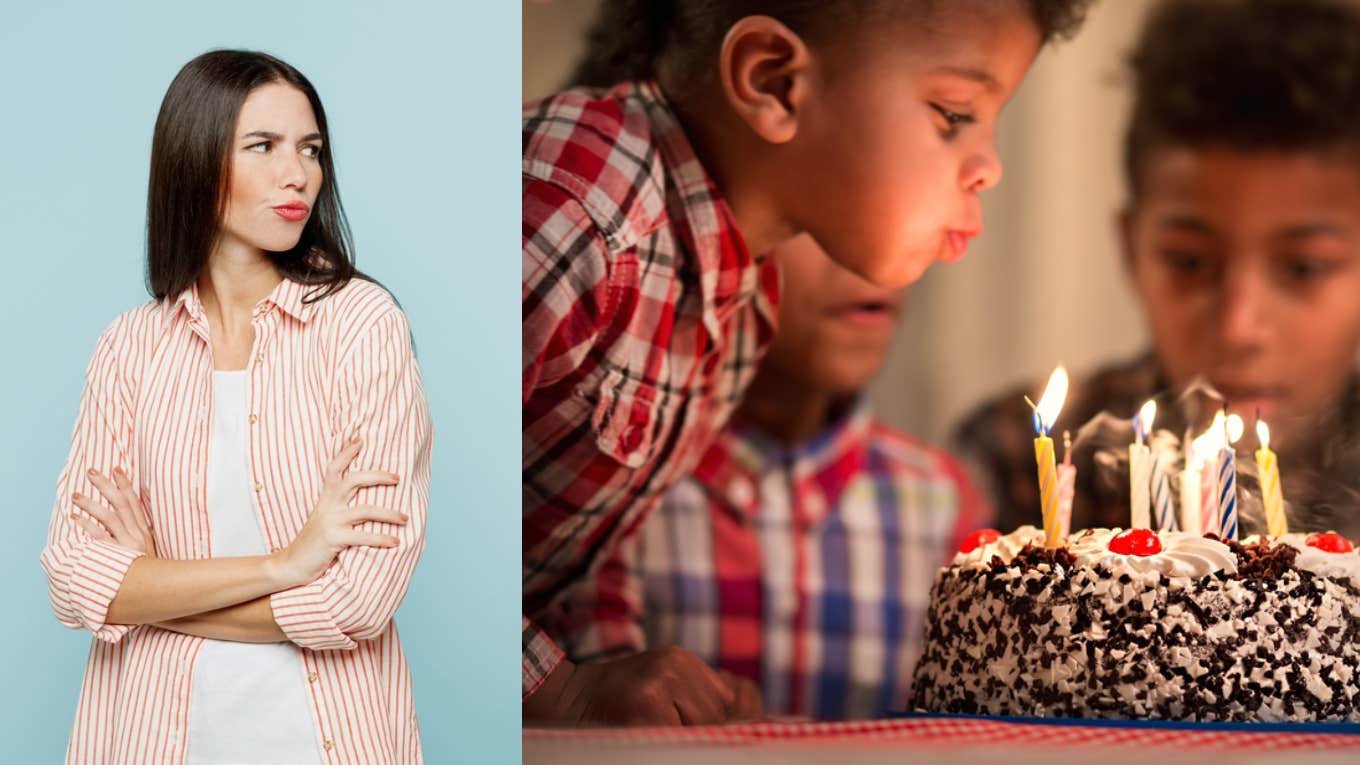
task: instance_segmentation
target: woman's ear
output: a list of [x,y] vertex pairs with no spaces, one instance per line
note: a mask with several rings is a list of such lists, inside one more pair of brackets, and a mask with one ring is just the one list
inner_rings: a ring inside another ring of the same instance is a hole
[[749,16],[741,19],[728,30],[720,50],[719,71],[723,94],[730,108],[762,139],[770,143],[786,143],[796,135],[800,115],[811,89],[809,69],[812,62],[809,48],[799,36],[779,21],[767,16]]

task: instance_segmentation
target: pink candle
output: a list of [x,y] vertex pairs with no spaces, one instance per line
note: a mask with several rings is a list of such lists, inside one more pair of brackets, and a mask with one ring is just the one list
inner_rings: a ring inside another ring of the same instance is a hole
[[1076,468],[1071,462],[1071,445],[1070,432],[1064,431],[1064,442],[1065,452],[1062,464],[1057,467],[1058,516],[1060,527],[1060,533],[1064,538],[1071,533],[1071,514],[1074,497],[1076,474]]

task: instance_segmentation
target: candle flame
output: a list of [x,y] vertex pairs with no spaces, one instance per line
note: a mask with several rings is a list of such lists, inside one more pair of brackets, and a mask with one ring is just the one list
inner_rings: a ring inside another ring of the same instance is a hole
[[1227,417],[1226,423],[1227,439],[1226,443],[1231,444],[1235,443],[1242,437],[1245,428],[1243,420],[1238,414],[1232,414]]
[[1140,439],[1145,438],[1151,434],[1157,408],[1155,400],[1150,399],[1143,404],[1138,413],[1136,420],[1136,429]]
[[1258,419],[1256,423],[1256,432],[1261,448],[1268,450],[1270,447],[1270,434],[1269,429],[1265,421]]
[[1035,413],[1040,427],[1045,434],[1053,426],[1060,412],[1068,391],[1069,383],[1068,375],[1064,367],[1060,365],[1051,374],[1043,394],[1035,408]]
[[1194,461],[1201,464],[1210,459],[1225,445],[1225,423],[1223,411],[1219,411],[1206,431],[1192,440],[1191,453]]

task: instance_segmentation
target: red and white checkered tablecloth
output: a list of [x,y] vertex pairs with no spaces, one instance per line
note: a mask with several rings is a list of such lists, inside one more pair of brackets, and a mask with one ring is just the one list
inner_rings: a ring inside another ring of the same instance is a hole
[[946,748],[995,746],[1047,748],[1143,749],[1157,747],[1179,750],[1260,751],[1360,751],[1360,736],[1344,733],[1259,731],[1030,723],[986,718],[925,717],[832,723],[760,723],[688,728],[635,728],[578,730],[524,729],[524,741],[592,742],[601,744],[683,746],[731,746],[794,743],[852,743],[859,746],[880,744]]

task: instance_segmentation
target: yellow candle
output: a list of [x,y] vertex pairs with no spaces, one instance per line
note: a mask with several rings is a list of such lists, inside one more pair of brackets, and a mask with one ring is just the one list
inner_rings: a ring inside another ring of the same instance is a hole
[[1287,522],[1284,511],[1277,456],[1269,447],[1270,440],[1269,429],[1264,421],[1258,420],[1256,426],[1260,447],[1255,452],[1255,458],[1258,470],[1267,525],[1268,535],[1278,537],[1288,533]]
[[1036,437],[1034,442],[1046,548],[1053,549],[1061,546],[1063,535],[1059,511],[1057,477],[1053,443],[1048,434],[1056,420],[1068,390],[1068,375],[1063,367],[1059,366],[1053,372],[1038,404],[1034,406],[1034,420]]

